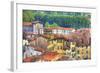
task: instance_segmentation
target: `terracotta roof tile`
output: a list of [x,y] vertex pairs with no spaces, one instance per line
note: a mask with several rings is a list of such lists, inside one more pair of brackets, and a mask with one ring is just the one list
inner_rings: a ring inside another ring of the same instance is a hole
[[49,30],[57,29],[58,30],[73,30],[75,28],[70,28],[58,27],[53,27],[51,28],[46,28]]
[[32,26],[32,23],[30,22],[23,22],[23,25],[26,26]]

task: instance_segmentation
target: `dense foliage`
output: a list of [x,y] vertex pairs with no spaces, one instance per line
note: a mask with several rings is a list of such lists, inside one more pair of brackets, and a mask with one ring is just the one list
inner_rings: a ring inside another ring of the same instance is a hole
[[90,13],[75,12],[67,12],[53,11],[39,11],[33,10],[35,11],[31,10],[23,10],[23,21],[26,22],[31,22],[37,20],[41,21],[42,24],[46,27],[54,27],[58,26],[65,27],[70,27],[78,29],[79,28],[89,28],[91,23],[90,22],[90,17],[91,19]]

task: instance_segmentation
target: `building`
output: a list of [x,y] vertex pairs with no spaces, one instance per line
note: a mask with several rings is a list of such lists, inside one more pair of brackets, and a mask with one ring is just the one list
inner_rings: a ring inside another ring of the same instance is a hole
[[43,30],[43,23],[42,25],[40,21],[34,21],[32,22],[23,22],[23,32],[29,32],[27,33],[31,32],[35,34],[43,34],[44,33]]
[[39,34],[43,34],[44,32],[43,27],[43,23],[42,25],[40,21],[33,21],[32,23],[33,29],[33,33]]
[[75,29],[74,28],[70,28],[58,27],[54,27],[50,28],[47,28],[45,32],[47,33],[56,34],[70,34],[70,33],[75,31]]
[[31,22],[23,22],[23,32],[33,32],[33,26]]
[[77,47],[76,50],[76,58],[79,59],[91,59],[91,50],[90,46],[86,47],[85,46],[83,47]]

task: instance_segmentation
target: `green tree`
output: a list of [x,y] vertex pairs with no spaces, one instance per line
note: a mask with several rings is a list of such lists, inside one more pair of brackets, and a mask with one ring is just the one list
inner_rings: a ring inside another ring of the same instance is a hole
[[48,28],[50,25],[47,21],[45,24],[45,28],[46,26]]
[[58,24],[54,23],[53,22],[52,27],[58,27]]
[[34,17],[35,15],[32,10],[23,10],[23,21],[26,22],[31,22],[36,19]]

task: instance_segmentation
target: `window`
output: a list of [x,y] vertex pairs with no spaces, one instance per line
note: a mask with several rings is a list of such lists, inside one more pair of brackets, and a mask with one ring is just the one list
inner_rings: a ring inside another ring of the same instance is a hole
[[77,54],[79,54],[79,50],[77,50]]
[[72,52],[75,52],[75,47],[73,47],[72,50]]

